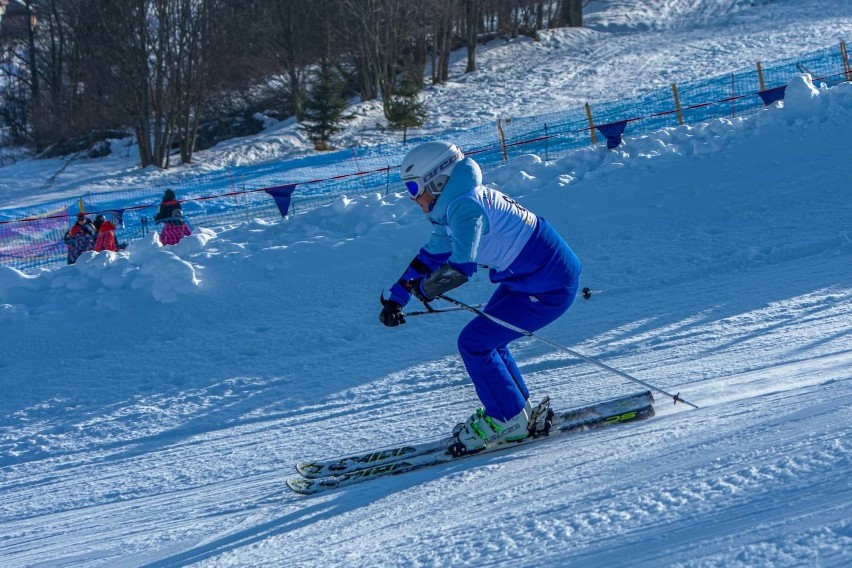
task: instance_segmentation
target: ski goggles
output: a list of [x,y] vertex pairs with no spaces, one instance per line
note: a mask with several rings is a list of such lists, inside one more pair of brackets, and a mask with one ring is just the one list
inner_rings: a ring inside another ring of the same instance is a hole
[[412,199],[416,199],[421,196],[424,191],[425,191],[425,187],[421,187],[417,180],[410,180],[403,182]]

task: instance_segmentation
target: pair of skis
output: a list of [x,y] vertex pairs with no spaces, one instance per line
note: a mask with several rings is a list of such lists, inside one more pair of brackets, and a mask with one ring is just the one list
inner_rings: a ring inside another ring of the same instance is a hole
[[554,411],[550,408],[549,399],[545,398],[534,410],[531,435],[520,441],[498,443],[473,452],[464,452],[454,435],[424,442],[410,443],[333,458],[308,462],[300,462],[295,466],[300,476],[289,479],[286,485],[297,493],[309,495],[389,476],[414,471],[460,459],[532,444],[550,437],[588,429],[620,424],[654,416],[654,398],[649,390],[563,411]]

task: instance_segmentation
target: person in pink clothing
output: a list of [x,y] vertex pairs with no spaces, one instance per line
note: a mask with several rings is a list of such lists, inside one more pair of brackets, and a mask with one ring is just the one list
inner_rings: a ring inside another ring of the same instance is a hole
[[191,230],[184,219],[182,210],[177,209],[172,212],[171,218],[163,220],[163,228],[160,234],[160,241],[162,245],[174,245],[179,243],[182,238],[191,234]]

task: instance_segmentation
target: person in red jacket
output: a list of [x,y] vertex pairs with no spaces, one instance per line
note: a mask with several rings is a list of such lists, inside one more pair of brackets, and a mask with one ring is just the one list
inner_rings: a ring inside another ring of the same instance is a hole
[[96,223],[99,227],[94,250],[98,252],[105,250],[117,252],[119,248],[116,241],[114,232],[117,226],[105,218],[103,214],[98,214],[96,217]]

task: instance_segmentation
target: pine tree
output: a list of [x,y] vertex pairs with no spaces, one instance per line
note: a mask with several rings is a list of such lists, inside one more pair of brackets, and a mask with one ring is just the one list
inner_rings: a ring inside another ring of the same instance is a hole
[[385,104],[385,113],[389,127],[395,130],[403,130],[403,142],[407,141],[407,129],[422,126],[426,119],[426,111],[423,104],[419,99],[419,88],[415,81],[407,77],[402,82],[395,95],[391,96]]
[[323,58],[320,62],[313,86],[304,106],[304,118],[302,127],[317,150],[324,151],[333,149],[329,144],[331,136],[343,130],[341,124],[345,121],[351,120],[354,116],[344,114],[349,102],[345,99],[346,84],[335,69],[329,58]]

